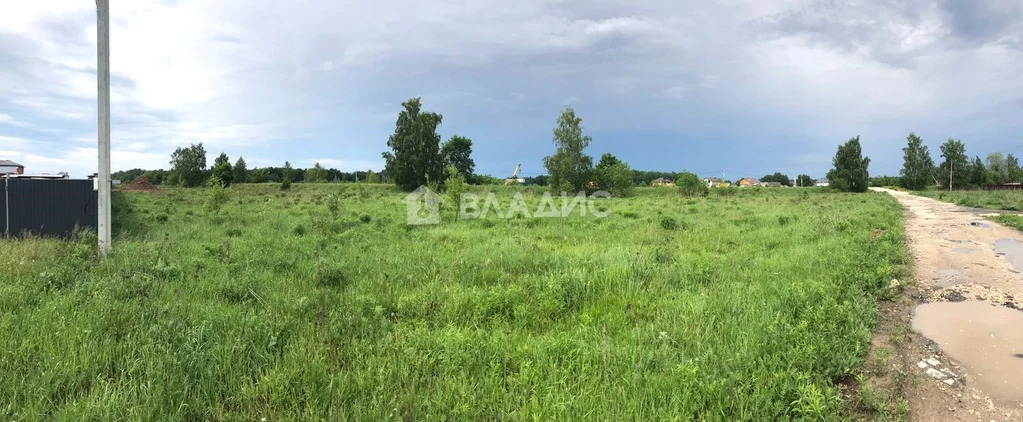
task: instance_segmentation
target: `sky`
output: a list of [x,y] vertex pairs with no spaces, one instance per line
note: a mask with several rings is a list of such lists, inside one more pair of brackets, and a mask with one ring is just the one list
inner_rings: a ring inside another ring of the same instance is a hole
[[[587,152],[595,158],[608,151],[640,170],[689,171],[735,179],[772,173],[825,175],[838,144],[859,135],[873,175],[897,174],[908,132],[922,136],[938,162],[938,144],[951,137],[963,140],[970,156],[996,152],[1023,154],[1023,3],[1017,0],[959,1],[728,0],[720,2],[667,0],[445,0],[355,2],[323,0],[113,0],[111,8],[111,57],[112,169],[167,168],[174,148],[203,141],[210,164],[218,153],[244,157],[249,167],[321,164],[347,171],[383,168],[381,156],[404,100],[421,96],[424,108],[444,115],[438,131],[443,140],[456,134],[473,138],[477,172],[507,177],[520,162],[523,176],[544,175],[542,158],[553,153],[552,131],[562,108],[573,106],[593,140]],[[78,178],[96,171],[96,14],[93,0],[43,0],[6,3],[0,16],[0,157],[24,164],[28,173],[67,171]]]

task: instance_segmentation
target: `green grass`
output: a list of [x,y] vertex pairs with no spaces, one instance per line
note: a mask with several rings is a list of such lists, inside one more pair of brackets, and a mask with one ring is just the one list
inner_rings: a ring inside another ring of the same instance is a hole
[[969,191],[955,191],[951,192],[936,190],[925,190],[923,191],[914,191],[913,193],[919,195],[933,198],[963,206],[996,210],[1023,211],[1023,191],[1010,191],[1006,190],[998,191],[993,190],[991,191],[977,190]]
[[1019,215],[1006,214],[1002,214],[992,218],[993,220],[998,222],[1006,226],[1012,227],[1023,231],[1023,216]]
[[[851,414],[837,387],[860,371],[876,318],[877,299],[889,296],[888,281],[903,271],[906,261],[899,205],[886,193],[846,194],[791,189],[751,190],[699,199],[678,198],[671,189],[641,188],[633,198],[604,200],[610,217],[526,218],[455,221],[450,209],[439,226],[406,226],[403,194],[385,186],[296,184],[286,193],[270,185],[236,185],[215,200],[209,190],[166,189],[155,193],[115,193],[115,252],[105,260],[96,259],[91,235],[70,242],[42,239],[0,240],[0,414],[4,419],[371,420],[623,419],[642,420],[711,420],[844,419]],[[542,191],[525,188],[493,188],[507,205],[513,192],[522,192],[533,206]]]

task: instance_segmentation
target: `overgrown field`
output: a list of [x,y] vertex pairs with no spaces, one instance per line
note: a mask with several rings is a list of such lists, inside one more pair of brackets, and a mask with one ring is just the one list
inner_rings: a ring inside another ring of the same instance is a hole
[[[383,185],[297,184],[284,193],[274,185],[235,185],[218,198],[206,189],[167,189],[154,193],[115,193],[115,253],[98,261],[90,237],[69,242],[37,239],[0,241],[0,412],[4,419],[261,420],[321,419],[334,420],[554,420],[771,420],[793,418],[844,419],[855,404],[844,403],[837,387],[858,370],[870,339],[878,298],[888,296],[888,281],[906,266],[899,206],[887,193],[841,194],[799,189],[746,190],[696,199],[679,198],[672,189],[641,188],[633,198],[602,200],[599,205],[613,211],[609,217],[525,218],[455,221],[449,208],[438,226],[406,226],[403,194]],[[515,191],[536,205],[542,190],[494,188],[506,207]]]
[[913,191],[913,193],[918,195],[925,196],[964,206],[997,210],[1023,211],[1023,191],[1010,191],[1006,190],[1000,191],[991,190],[957,191],[951,192],[937,190]]

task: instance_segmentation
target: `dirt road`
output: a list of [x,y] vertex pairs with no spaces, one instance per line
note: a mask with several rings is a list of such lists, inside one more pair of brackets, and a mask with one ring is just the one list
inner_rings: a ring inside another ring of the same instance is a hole
[[895,366],[912,380],[901,387],[908,400],[912,420],[931,421],[944,420],[1023,421],[1023,310],[1023,268],[1013,267],[1023,265],[1023,232],[983,219],[985,211],[967,208],[898,191],[875,189],[893,195],[906,210],[906,234],[913,260],[913,282],[906,285],[906,293],[911,300],[888,310],[889,316],[913,327],[909,341],[896,345],[899,359]]

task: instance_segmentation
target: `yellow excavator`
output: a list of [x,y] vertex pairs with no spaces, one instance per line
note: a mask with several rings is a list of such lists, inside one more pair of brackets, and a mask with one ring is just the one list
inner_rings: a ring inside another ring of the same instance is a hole
[[515,184],[519,183],[518,178],[518,174],[520,170],[521,166],[521,163],[518,163],[511,177],[504,180],[504,186],[508,186],[514,183]]

